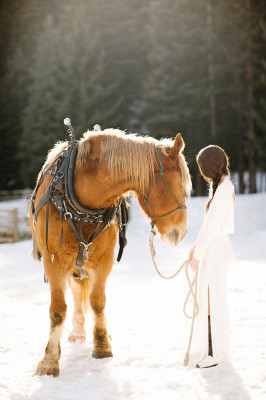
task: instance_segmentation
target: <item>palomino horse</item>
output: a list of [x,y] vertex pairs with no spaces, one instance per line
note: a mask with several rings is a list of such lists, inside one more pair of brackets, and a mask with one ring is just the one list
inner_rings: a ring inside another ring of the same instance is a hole
[[[177,245],[183,238],[187,231],[185,197],[191,186],[189,171],[182,152],[185,143],[179,133],[174,140],[166,139],[159,141],[150,137],[140,137],[134,134],[126,134],[118,130],[112,129],[98,132],[87,132],[79,142],[78,151],[74,172],[74,189],[76,197],[83,206],[92,209],[99,209],[111,206],[120,200],[129,191],[135,193],[140,205],[147,215],[154,221],[162,241],[170,245]],[[88,259],[83,266],[89,278],[82,280],[73,279],[78,251],[77,239],[65,220],[60,223],[58,210],[49,201],[49,234],[47,239],[45,229],[47,207],[41,207],[35,226],[35,237],[39,253],[43,260],[45,273],[49,281],[51,294],[50,315],[50,334],[44,357],[39,363],[36,373],[40,375],[48,375],[59,376],[60,338],[66,314],[65,290],[68,281],[73,294],[74,304],[73,329],[69,336],[69,341],[85,340],[86,336],[84,328],[84,314],[89,304],[94,312],[94,346],[92,355],[96,358],[112,357],[112,349],[108,339],[104,312],[106,303],[105,284],[114,262],[114,251],[118,228],[116,219],[95,239],[89,250]],[[52,164],[68,143],[64,142],[56,145],[49,153],[45,166]],[[35,201],[37,204],[51,181],[51,175],[46,174],[38,188]],[[84,238],[89,237],[94,228],[90,223],[83,227]],[[60,239],[61,223],[63,224],[64,234],[60,251],[57,252]],[[30,213],[31,230],[34,234],[33,214]],[[163,170],[163,179],[159,179]]]

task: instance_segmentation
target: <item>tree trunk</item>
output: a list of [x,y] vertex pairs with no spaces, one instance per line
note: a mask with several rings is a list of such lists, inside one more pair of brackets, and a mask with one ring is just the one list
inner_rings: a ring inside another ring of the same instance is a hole
[[249,179],[249,193],[256,193],[256,177],[255,154],[255,146],[254,142],[255,140],[254,129],[253,106],[253,73],[251,59],[251,49],[252,45],[250,27],[251,29],[250,18],[250,0],[246,0],[247,21],[246,25],[248,34],[247,43],[247,51],[249,56],[246,65],[246,70],[247,96],[247,103],[246,122],[247,128],[248,150],[248,157]]
[[238,165],[237,165],[239,185],[239,194],[243,194],[245,189],[244,184],[244,166],[243,145],[242,124],[242,119],[241,112],[242,111],[238,110],[237,115],[237,155]]
[[215,111],[216,103],[215,105],[214,86],[214,73],[213,50],[213,33],[212,10],[212,5],[211,0],[207,0],[206,11],[206,18],[208,33],[208,67],[209,89],[209,96],[210,118],[210,129],[211,137],[214,138],[216,137],[216,122]]

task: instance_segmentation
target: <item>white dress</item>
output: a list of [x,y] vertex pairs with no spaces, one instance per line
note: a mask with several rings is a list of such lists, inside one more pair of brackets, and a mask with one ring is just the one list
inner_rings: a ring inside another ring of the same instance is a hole
[[[205,215],[204,219],[195,244],[194,258],[200,260],[198,284],[198,297],[199,313],[196,318],[189,360],[189,366],[195,366],[198,364],[205,366],[209,364],[225,362],[230,360],[229,320],[229,316],[227,300],[227,275],[228,267],[233,257],[233,252],[230,240],[227,234],[234,233],[234,202],[233,197],[234,187],[227,175],[218,187],[208,210]],[[210,305],[211,327],[213,357],[208,357],[208,288],[209,286]]]

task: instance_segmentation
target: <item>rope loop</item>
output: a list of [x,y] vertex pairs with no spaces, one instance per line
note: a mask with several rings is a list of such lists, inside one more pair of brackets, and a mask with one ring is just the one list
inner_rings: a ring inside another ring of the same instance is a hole
[[[191,326],[189,342],[187,351],[185,357],[184,362],[184,366],[188,365],[189,358],[189,354],[192,340],[194,326],[194,322],[195,318],[198,314],[199,308],[197,301],[197,285],[198,271],[195,273],[193,281],[190,280],[188,268],[190,264],[190,259],[186,260],[173,275],[167,276],[163,275],[158,268],[155,259],[156,253],[154,245],[154,238],[156,234],[156,231],[154,227],[151,227],[150,231],[149,242],[150,251],[154,267],[158,275],[162,278],[167,280],[172,279],[177,276],[182,269],[185,268],[186,276],[189,287],[189,290],[186,297],[183,308],[183,313],[187,318],[192,319]],[[192,316],[189,316],[186,309],[190,295],[193,300],[193,312]]]

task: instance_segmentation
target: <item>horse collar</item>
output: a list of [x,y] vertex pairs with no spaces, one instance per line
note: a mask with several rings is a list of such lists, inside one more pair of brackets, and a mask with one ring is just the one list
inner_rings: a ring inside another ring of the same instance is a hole
[[[79,245],[79,250],[76,265],[80,275],[73,273],[75,278],[83,279],[88,277],[83,267],[83,262],[88,260],[89,247],[96,238],[100,234],[110,225],[114,218],[117,218],[119,229],[119,243],[120,247],[117,261],[119,262],[122,256],[124,246],[126,245],[125,231],[128,220],[127,207],[124,199],[120,201],[118,205],[113,204],[112,206],[100,209],[87,209],[79,203],[74,193],[73,180],[74,170],[79,142],[73,141],[69,145],[58,157],[50,167],[55,168],[44,170],[32,195],[28,195],[28,201],[32,201],[32,211],[34,218],[34,226],[36,222],[38,214],[42,207],[46,204],[46,244],[47,250],[52,256],[52,261],[61,248],[63,236],[63,220],[65,219],[76,237]],[[60,215],[61,228],[60,243],[57,252],[51,253],[48,247],[48,236],[49,208],[50,200],[57,209]],[[52,178],[48,187],[35,208],[34,203],[36,193],[44,177],[47,173],[51,174]],[[88,240],[85,239],[82,232],[83,223],[94,224],[95,228]],[[39,258],[37,254],[33,254],[35,260]]]

